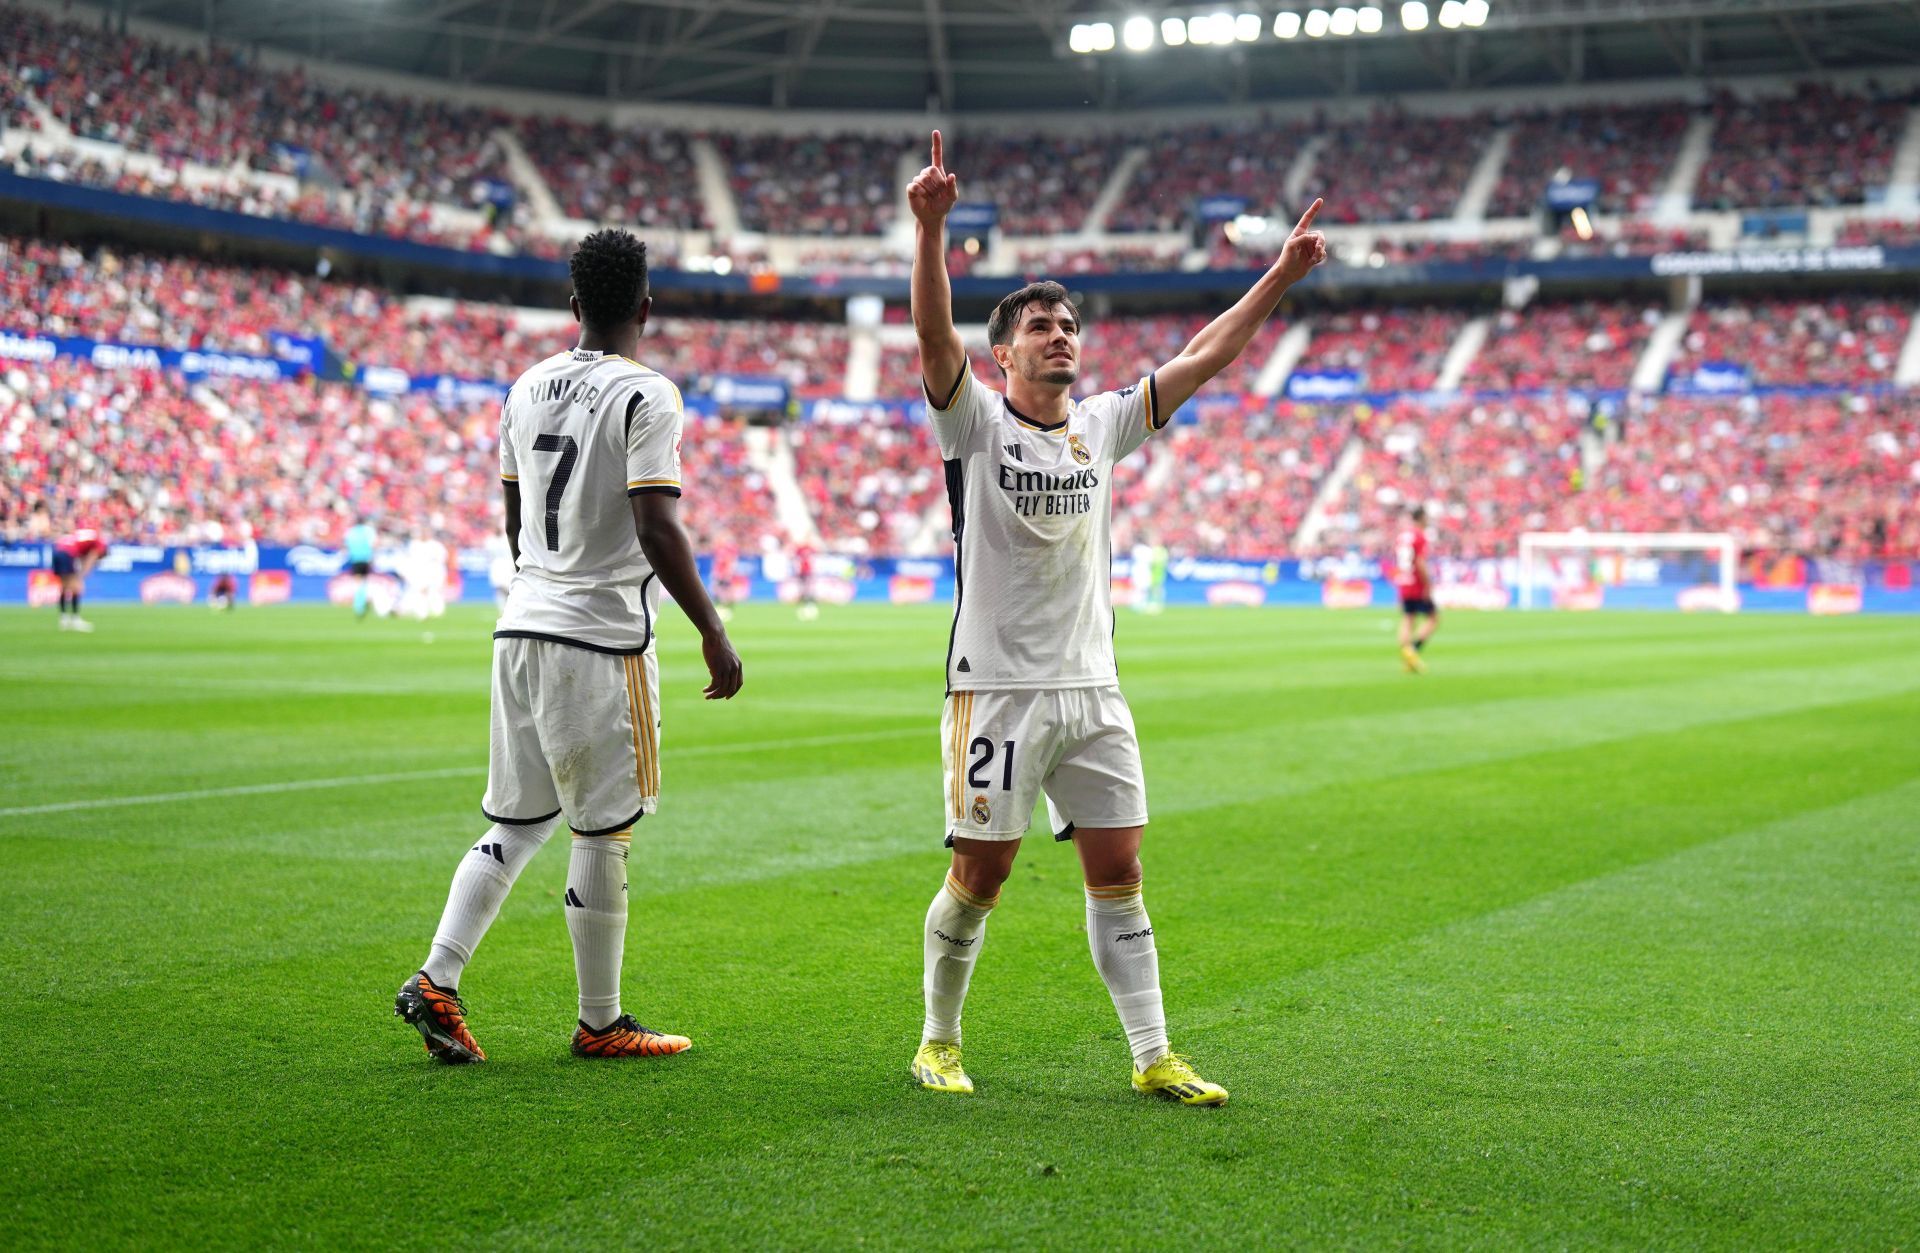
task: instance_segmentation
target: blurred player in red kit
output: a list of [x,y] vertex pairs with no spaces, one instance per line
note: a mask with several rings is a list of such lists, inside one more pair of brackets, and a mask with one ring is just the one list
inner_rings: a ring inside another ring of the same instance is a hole
[[214,581],[209,592],[209,606],[217,611],[231,611],[236,605],[238,593],[237,578],[231,572],[221,572]]
[[107,552],[109,545],[96,529],[81,528],[61,537],[54,544],[51,569],[60,582],[59,629],[86,632],[94,630],[93,625],[80,616],[81,600],[85,579]]
[[710,581],[716,606],[723,622],[731,619],[732,605],[737,598],[738,562],[739,550],[732,541],[722,540],[716,544],[711,557]]
[[818,609],[814,587],[814,550],[808,542],[801,541],[794,551],[794,571],[798,585],[799,604],[798,615],[802,620],[812,620],[818,616]]
[[1432,585],[1428,558],[1429,544],[1425,531],[1426,511],[1423,505],[1410,507],[1407,524],[1396,536],[1393,551],[1393,579],[1400,597],[1402,614],[1398,632],[1400,652],[1404,667],[1411,673],[1424,673],[1427,668],[1420,654],[1437,628],[1438,614],[1432,595]]

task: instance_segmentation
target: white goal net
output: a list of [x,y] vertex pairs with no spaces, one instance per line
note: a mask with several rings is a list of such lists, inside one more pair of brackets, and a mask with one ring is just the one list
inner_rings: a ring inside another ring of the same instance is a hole
[[1736,537],[1725,533],[1631,533],[1527,532],[1520,537],[1517,585],[1519,607],[1597,607],[1609,587],[1643,593],[1649,608],[1663,600],[1667,607],[1735,612],[1739,609],[1737,572],[1740,549]]

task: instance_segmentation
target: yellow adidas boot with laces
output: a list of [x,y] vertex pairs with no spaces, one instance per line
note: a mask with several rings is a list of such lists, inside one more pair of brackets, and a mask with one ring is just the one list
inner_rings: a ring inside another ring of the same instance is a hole
[[1224,1104],[1230,1095],[1225,1088],[1201,1078],[1184,1057],[1169,1051],[1141,1071],[1136,1069],[1132,1077],[1132,1085],[1137,1092],[1161,1095],[1187,1105],[1208,1106]]
[[924,1088],[940,1092],[969,1094],[974,1091],[973,1083],[961,1066],[961,1048],[957,1043],[938,1041],[927,1041],[920,1046],[911,1065],[912,1074]]

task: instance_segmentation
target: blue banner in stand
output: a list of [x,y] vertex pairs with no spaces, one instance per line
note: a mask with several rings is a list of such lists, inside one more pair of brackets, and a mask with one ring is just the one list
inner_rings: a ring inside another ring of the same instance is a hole
[[1361,395],[1364,390],[1364,375],[1356,371],[1326,370],[1305,370],[1295,372],[1288,377],[1285,387],[1285,394],[1289,399],[1299,401],[1327,401],[1347,399]]
[[61,358],[85,361],[102,370],[175,370],[190,378],[221,377],[273,380],[299,377],[308,368],[278,359],[221,352],[104,342],[76,337],[49,336],[0,330],[0,360],[46,363]]
[[1246,213],[1250,207],[1247,197],[1223,195],[1202,197],[1196,204],[1196,217],[1204,223],[1230,221]]
[[317,371],[323,367],[327,356],[325,341],[318,337],[296,335],[281,331],[271,331],[269,335],[269,343],[274,357],[299,369]]
[[954,205],[948,216],[948,231],[953,235],[990,231],[997,226],[998,218],[997,202],[961,202]]
[[709,376],[703,380],[698,390],[720,408],[735,410],[746,409],[783,413],[788,404],[789,390],[785,381],[775,377],[722,374]]
[[[353,595],[342,550],[312,545],[233,548],[116,543],[86,582],[89,603],[204,603],[216,577],[234,575],[246,604],[343,602]],[[1175,556],[1167,565],[1167,603],[1235,607],[1294,605],[1390,612],[1397,602],[1377,560],[1353,555],[1312,560]],[[857,556],[823,553],[816,556],[813,593],[824,603],[948,604],[955,595],[952,557]],[[1912,564],[1872,562],[1821,576],[1840,585],[1775,588],[1741,587],[1742,612],[1920,612]],[[1680,610],[1695,608],[1705,583],[1698,563],[1652,560],[1604,588],[1595,608]],[[50,609],[58,599],[58,582],[50,572],[51,548],[47,543],[0,543],[0,605],[30,604]],[[1512,606],[1510,559],[1441,564],[1440,598],[1453,608],[1500,609]],[[796,600],[800,590],[788,563],[744,555],[734,571],[747,600]],[[457,553],[460,603],[490,605],[498,557],[482,548]],[[374,573],[395,594],[404,582],[404,563],[397,549],[376,553]],[[1121,554],[1113,564],[1117,603],[1122,603],[1133,573],[1129,554]],[[702,577],[711,580],[710,562],[701,560]]]
[[1667,390],[1679,393],[1721,395],[1746,393],[1752,390],[1751,374],[1747,366],[1736,362],[1708,361],[1699,363],[1688,373],[1670,378]]
[[1549,208],[1561,211],[1568,211],[1574,208],[1590,206],[1598,197],[1600,189],[1599,182],[1593,179],[1567,179],[1550,182],[1546,188],[1545,201]]

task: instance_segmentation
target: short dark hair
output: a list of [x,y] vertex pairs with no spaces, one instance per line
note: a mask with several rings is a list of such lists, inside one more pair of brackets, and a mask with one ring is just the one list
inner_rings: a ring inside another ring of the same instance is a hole
[[608,228],[586,235],[571,256],[569,266],[575,297],[580,301],[582,322],[593,329],[610,329],[635,317],[648,294],[648,280],[646,244],[624,229]]
[[1056,304],[1065,304],[1072,312],[1077,327],[1081,322],[1080,313],[1066,288],[1057,281],[1044,280],[1031,283],[1005,297],[997,304],[988,321],[989,344],[998,345],[1010,342],[1015,324],[1021,315],[1029,306],[1037,304],[1049,309]]
[[1414,503],[1409,508],[1408,513],[1412,520],[1416,522],[1423,522],[1426,520],[1427,512],[1426,506],[1422,503]]

